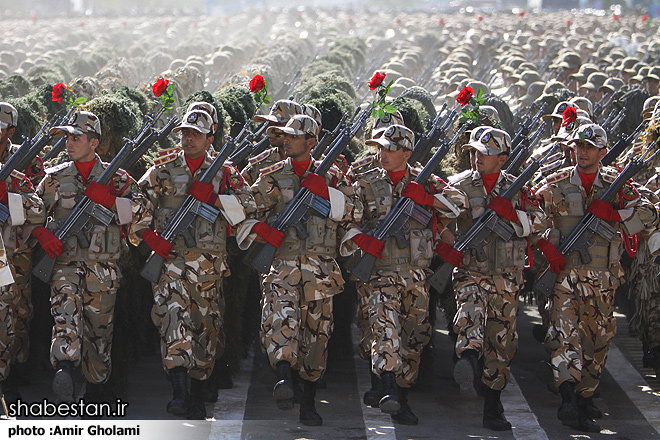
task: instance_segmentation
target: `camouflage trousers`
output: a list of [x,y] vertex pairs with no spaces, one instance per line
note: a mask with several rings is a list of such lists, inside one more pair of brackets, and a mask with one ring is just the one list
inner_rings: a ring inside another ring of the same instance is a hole
[[114,309],[120,274],[116,264],[108,262],[95,262],[77,261],[64,264],[56,264],[51,281],[51,313],[54,319],[50,356],[51,363],[55,369],[59,361],[72,361],[76,366],[82,364],[82,371],[86,380],[91,383],[105,383],[111,372],[111,350],[114,321]]
[[459,270],[454,274],[453,281],[458,310],[454,320],[454,327],[457,334],[456,351],[459,358],[466,349],[474,349],[484,361],[482,382],[491,389],[500,390],[504,389],[509,381],[511,364],[518,347],[517,323],[516,318],[518,306],[518,294],[522,280],[521,273],[491,276],[464,270]]
[[639,335],[641,341],[645,343],[649,350],[660,347],[660,293],[654,292],[647,298],[639,301],[640,314]]
[[357,323],[359,330],[358,353],[361,358],[365,360],[371,360],[371,349],[373,342],[373,336],[369,319],[369,294],[371,289],[367,287],[368,285],[358,282],[357,290],[358,296]]
[[[298,370],[301,378],[314,382],[322,376],[326,368],[327,360],[327,345],[333,327],[332,296],[342,290],[341,272],[334,259],[301,255],[294,260],[274,260],[269,273],[262,279],[262,290],[261,343],[273,368],[281,361],[288,361],[294,370]],[[315,285],[317,289],[309,289],[311,284]],[[327,289],[319,290],[326,285]],[[309,282],[313,278],[315,283]]]
[[357,288],[361,297],[368,298],[368,319],[372,340],[370,350],[372,371],[379,375],[385,372],[394,372],[397,376],[398,385],[408,388],[415,383],[418,375],[421,352],[430,340],[431,332],[428,309],[429,305],[429,291],[426,282],[426,272],[422,269],[401,272],[378,271],[367,284],[359,282]]
[[545,342],[552,351],[551,362],[557,386],[568,380],[577,383],[575,391],[583,397],[591,397],[599,383],[601,374],[606,360],[610,341],[616,332],[616,324],[613,318],[613,309],[614,293],[618,281],[607,272],[572,269],[565,271],[559,278],[548,301],[550,324]]
[[186,251],[174,254],[176,259],[167,261],[158,283],[153,287],[154,297],[154,306],[152,310],[152,319],[159,331],[161,339],[161,353],[164,370],[170,370],[176,367],[186,367],[189,377],[200,380],[208,379],[213,371],[219,343],[219,333],[223,323],[221,309],[224,304],[222,284],[222,277],[230,273],[222,257]]

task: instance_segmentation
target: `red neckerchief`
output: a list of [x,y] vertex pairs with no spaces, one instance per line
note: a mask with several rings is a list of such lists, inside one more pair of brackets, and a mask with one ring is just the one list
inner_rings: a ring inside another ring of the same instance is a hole
[[311,158],[305,161],[296,161],[292,160],[293,168],[296,175],[301,179],[308,168],[311,161]]
[[481,176],[486,190],[486,194],[490,194],[494,187],[500,174],[498,171],[497,173],[487,174],[482,174]]
[[93,160],[86,162],[80,162],[74,161],[76,167],[78,171],[82,178],[84,184],[86,184],[92,169],[97,161],[96,156]]
[[584,187],[587,194],[590,194],[596,175],[596,173],[590,173],[588,174],[582,173],[578,171],[583,187]]
[[393,184],[393,188],[397,186],[404,176],[407,170],[405,167],[403,170],[394,172],[390,171],[388,171],[389,176]]
[[192,175],[195,175],[196,171],[200,168],[205,158],[205,155],[200,156],[200,157],[193,159],[186,156],[185,157],[186,162],[190,170]]

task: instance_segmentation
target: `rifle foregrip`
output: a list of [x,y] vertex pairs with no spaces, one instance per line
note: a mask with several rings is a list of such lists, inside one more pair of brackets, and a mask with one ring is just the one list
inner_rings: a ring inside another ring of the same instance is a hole
[[142,241],[142,243],[141,241],[137,247],[137,249],[138,253],[143,257],[148,257],[152,251],[150,247],[146,242]]
[[277,249],[276,247],[269,243],[264,243],[253,258],[249,262],[252,267],[256,270],[260,272],[265,274],[269,272],[273,260]]
[[549,298],[556,283],[558,278],[557,274],[553,272],[548,268],[547,268],[540,277],[539,277],[534,285],[534,291],[542,294]]
[[140,272],[140,275],[147,280],[154,284],[158,283],[162,270],[163,265],[165,260],[162,256],[154,252],[153,252]]
[[362,252],[362,255],[357,262],[353,267],[349,269],[349,272],[363,282],[366,283],[370,280],[373,267],[375,263],[376,257],[366,252]]
[[437,292],[442,293],[445,289],[449,282],[451,282],[452,273],[453,273],[454,266],[444,260],[443,262],[427,280],[431,287],[433,287]]
[[45,283],[50,283],[50,282],[56,261],[56,258],[51,257],[48,255],[44,255],[38,264],[33,267],[32,272],[33,275]]

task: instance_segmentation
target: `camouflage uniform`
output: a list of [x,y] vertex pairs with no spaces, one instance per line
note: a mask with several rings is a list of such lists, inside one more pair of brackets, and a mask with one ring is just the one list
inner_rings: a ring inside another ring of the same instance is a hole
[[[394,237],[387,239],[381,259],[377,259],[369,283],[358,282],[361,315],[366,318],[361,321],[360,355],[367,359],[371,359],[372,371],[379,375],[387,371],[394,372],[398,378],[399,386],[410,388],[416,381],[422,348],[430,341],[429,306],[429,291],[426,282],[427,271],[433,256],[433,244],[437,221],[434,217],[430,225],[423,225],[411,218],[405,233],[409,246],[399,250]],[[419,171],[408,166],[406,172],[400,182],[394,187],[387,171],[381,168],[376,168],[359,176],[354,186],[360,205],[364,207],[362,230],[373,230],[378,222],[383,219],[397,202],[403,189],[418,175]],[[446,218],[456,218],[467,206],[467,199],[463,193],[449,186],[436,176],[431,176],[426,186],[435,197],[447,206],[446,210],[435,209],[440,216]],[[355,226],[345,235],[341,249],[343,255],[347,255],[357,250],[357,245],[350,239],[362,231]]]
[[[489,389],[502,390],[509,381],[511,363],[517,349],[516,317],[518,306],[518,292],[522,283],[522,271],[528,246],[526,237],[545,228],[545,217],[528,191],[523,190],[511,201],[519,218],[520,224],[508,221],[514,228],[516,233],[510,241],[504,242],[494,233],[483,247],[488,259],[478,262],[476,250],[472,249],[465,253],[463,265],[455,270],[453,280],[458,310],[454,320],[454,327],[457,334],[456,352],[459,357],[468,349],[475,350],[484,361],[484,365],[481,380]],[[468,195],[470,208],[457,219],[457,234],[464,233],[479,218],[493,198],[502,194],[516,177],[501,172],[491,192],[487,195],[480,173],[466,173],[453,184]]]
[[[613,306],[614,292],[624,272],[620,265],[621,247],[621,238],[617,235],[611,242],[594,233],[593,243],[588,250],[592,258],[592,263],[583,264],[577,251],[567,256],[567,267],[560,275],[547,304],[551,325],[546,336],[546,344],[552,351],[551,361],[557,387],[566,381],[576,382],[575,394],[584,398],[591,398],[598,384],[611,339],[616,329],[613,317]],[[590,194],[586,194],[576,167],[570,167],[546,178],[537,193],[553,225],[546,235],[548,240],[557,244],[560,238],[567,236],[584,215],[592,201],[601,197],[618,175],[617,169],[607,167],[599,169]],[[618,224],[629,236],[654,226],[658,221],[656,209],[638,194],[633,186],[627,184],[613,202],[623,220]],[[618,227],[617,222],[609,222],[614,227]]]
[[[117,266],[121,251],[122,240],[131,224],[138,228],[148,226],[152,217],[152,207],[140,191],[135,181],[125,171],[118,171],[113,178],[111,184],[116,196],[115,222],[106,227],[95,220],[91,220],[91,227],[84,232],[91,246],[87,249],[80,248],[76,236],[70,236],[64,243],[65,251],[57,260],[51,280],[51,312],[56,323],[53,328],[50,358],[55,369],[59,361],[70,361],[75,365],[82,363],[83,375],[89,383],[103,383],[108,379],[111,369],[111,351],[115,297],[121,275]],[[43,199],[49,219],[46,227],[54,233],[81,198],[87,185],[83,182],[74,162],[70,161],[45,170],[46,175],[37,188],[36,194]],[[95,181],[107,166],[97,157],[87,182]]]
[[[224,307],[222,279],[230,274],[227,264],[226,240],[232,228],[240,223],[255,210],[254,200],[238,171],[231,167],[224,166],[212,181],[214,191],[218,194],[223,207],[215,223],[210,224],[199,216],[195,221],[192,233],[197,243],[192,249],[186,246],[183,237],[177,237],[165,263],[158,283],[153,286],[155,304],[152,313],[153,322],[160,331],[163,366],[167,371],[177,367],[185,367],[190,377],[200,380],[206,380],[212,372],[218,350],[225,350],[219,337],[222,326]],[[164,228],[188,195],[189,186],[201,176],[212,163],[214,156],[208,151],[200,167],[193,175],[187,165],[184,153],[178,149],[171,154],[161,156],[139,181],[140,186],[155,207],[154,226],[159,231]]]
[[[324,218],[312,215],[305,225],[310,237],[300,240],[294,228],[288,229],[282,246],[277,250],[269,272],[263,279],[261,341],[273,368],[281,361],[288,361],[293,370],[298,370],[301,378],[315,383],[325,371],[327,358],[327,343],[332,330],[332,297],[342,291],[344,281],[336,261],[337,235],[338,222],[350,220],[354,212],[352,189],[340,171],[333,166],[325,176],[329,186],[331,207],[330,218]],[[261,175],[251,188],[255,196],[259,218],[271,224],[277,214],[285,210],[291,200],[300,189],[300,180],[294,172],[291,158],[287,159],[263,170]],[[255,220],[247,221],[236,237],[240,247],[245,250],[256,236],[250,232]],[[312,161],[304,176],[314,171],[320,163]]]
[[253,185],[257,180],[263,169],[268,168],[282,160],[278,147],[273,147],[256,156],[252,157],[248,160],[248,164],[241,172],[241,174],[248,185],[249,186]]

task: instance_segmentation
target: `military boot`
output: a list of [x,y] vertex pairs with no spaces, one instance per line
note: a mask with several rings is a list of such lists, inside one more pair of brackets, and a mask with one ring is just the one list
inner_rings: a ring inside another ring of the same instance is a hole
[[455,381],[459,385],[461,396],[465,398],[475,399],[478,395],[478,391],[480,387],[481,371],[479,364],[478,354],[476,350],[468,349],[462,353],[461,357],[455,364],[453,373]]
[[575,383],[570,381],[564,381],[558,388],[562,399],[562,403],[558,409],[557,418],[565,425],[575,424],[577,420],[577,408],[575,395],[574,391]]
[[400,424],[407,425],[417,425],[419,421],[417,417],[412,411],[408,403],[408,395],[410,388],[398,387],[398,396],[399,400],[400,408],[395,414],[391,414],[391,419],[396,422]]
[[380,374],[383,390],[383,396],[379,402],[379,407],[382,412],[389,414],[396,414],[400,408],[400,404],[398,398],[398,393],[395,373],[390,371],[386,371]]
[[213,373],[214,380],[216,385],[218,389],[233,389],[233,381],[230,367],[228,363],[223,356],[216,360]]
[[290,362],[284,361],[279,361],[276,366],[276,370],[278,381],[274,387],[273,391],[273,395],[275,398],[277,403],[277,407],[282,410],[288,410],[293,409],[294,405],[293,399],[294,394]]
[[[300,404],[302,399],[303,391],[301,384],[301,379],[297,370],[292,370],[291,373],[292,382],[294,394],[293,399],[294,404]],[[319,389],[317,381],[316,388]]]
[[379,403],[383,396],[383,390],[382,383],[380,377],[371,371],[371,367],[370,366],[371,388],[364,393],[363,400],[364,404],[373,408],[379,408]]
[[72,375],[74,366],[72,361],[63,360],[57,363],[57,369],[53,381],[53,391],[60,402],[71,402],[75,400],[74,391],[74,384]]
[[166,409],[168,413],[178,416],[185,416],[188,412],[188,402],[189,398],[188,393],[188,379],[186,367],[175,367],[169,371],[169,374],[171,381],[173,393],[173,398],[167,405]]
[[584,398],[586,403],[585,404],[587,415],[592,419],[600,419],[604,416],[603,415],[601,411],[595,404],[593,400],[593,398],[594,397]]
[[512,429],[511,423],[506,420],[503,413],[503,407],[501,401],[501,390],[495,390],[485,386],[483,388],[484,400],[483,419],[482,426],[495,431],[507,431]]
[[16,365],[12,365],[8,376],[4,382],[3,388],[4,396],[6,403],[13,403],[22,398],[18,387],[19,379],[17,374]]
[[598,433],[601,429],[599,425],[589,416],[587,408],[590,398],[585,398],[578,395],[576,398],[577,402],[577,427],[580,431],[587,432]]
[[103,384],[99,383],[93,383],[87,382],[85,386],[85,392],[82,399],[86,402],[93,402],[97,403],[100,402],[104,402],[104,388]]
[[656,377],[660,377],[660,346],[658,346],[651,349],[651,356],[650,363],[651,361],[651,366],[654,370],[656,374]]
[[190,420],[206,420],[206,408],[204,398],[204,391],[206,388],[205,380],[191,379],[189,409],[187,418]]
[[307,426],[322,426],[323,420],[316,410],[315,405],[315,399],[317,384],[314,382],[300,379],[303,385],[303,392],[301,397],[300,412],[300,417],[299,419],[301,423]]

